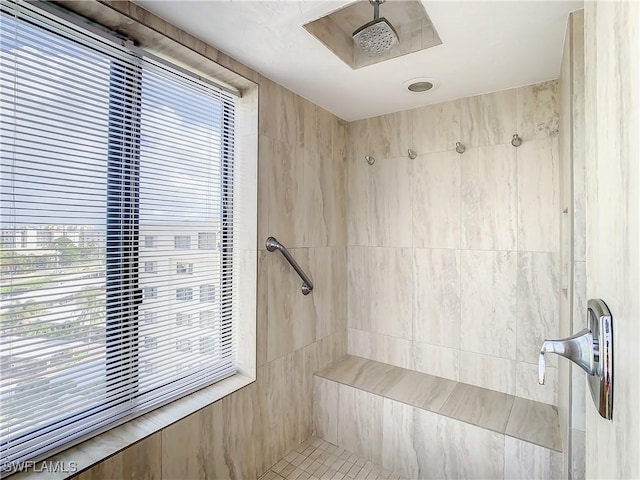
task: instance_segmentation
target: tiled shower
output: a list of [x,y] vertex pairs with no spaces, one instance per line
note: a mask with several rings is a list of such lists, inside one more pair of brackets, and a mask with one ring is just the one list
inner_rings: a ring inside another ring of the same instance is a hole
[[[560,401],[557,359],[551,359],[545,387],[537,384],[537,351],[543,339],[559,336],[563,272],[561,235],[562,185],[560,150],[561,84],[556,80],[347,123],[295,94],[143,10],[123,2],[115,7],[142,23],[146,23],[259,85],[258,153],[258,216],[257,367],[256,382],[148,437],[80,474],[80,478],[258,478],[314,435],[314,374],[348,354],[558,407]],[[311,296],[300,295],[299,280],[281,256],[267,252],[263,240],[274,234],[312,277],[315,287]],[[523,139],[522,146],[511,145],[514,133]],[[464,153],[456,153],[456,141],[464,145]],[[418,154],[414,160],[408,157],[409,148]],[[376,159],[372,166],[365,159],[365,154]]]

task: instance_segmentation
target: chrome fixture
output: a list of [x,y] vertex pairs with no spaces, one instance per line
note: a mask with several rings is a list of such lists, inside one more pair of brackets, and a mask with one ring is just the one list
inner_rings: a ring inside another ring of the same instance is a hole
[[521,146],[523,141],[521,137],[520,138],[517,133],[513,135],[512,138],[511,142],[512,146],[517,147]]
[[408,158],[412,160],[413,160],[417,157],[417,153],[413,150],[410,147],[407,152],[408,154]]
[[369,155],[365,155],[365,157],[364,157],[366,161],[369,165],[374,165],[375,161],[375,158],[373,156]]
[[308,295],[313,289],[313,285],[311,281],[287,249],[274,237],[271,236],[266,239],[266,247],[268,251],[272,252],[276,250],[280,251],[285,258],[298,274],[303,281],[301,288],[303,295]]
[[355,30],[352,35],[355,42],[364,52],[368,56],[372,57],[383,53],[389,50],[400,41],[395,29],[387,19],[383,17],[379,17],[379,7],[386,0],[369,0],[369,2],[374,8],[374,19]]
[[464,153],[466,149],[466,147],[460,142],[456,142],[455,147],[456,145],[456,152],[460,154]]
[[588,382],[592,398],[600,415],[608,420],[612,419],[613,395],[613,345],[612,316],[605,302],[600,299],[589,299],[587,307],[587,328],[568,338],[560,340],[545,340],[540,351],[538,364],[539,372],[539,383],[544,385],[545,375],[545,363],[544,354],[549,353],[556,353],[572,361],[579,366],[589,375]]

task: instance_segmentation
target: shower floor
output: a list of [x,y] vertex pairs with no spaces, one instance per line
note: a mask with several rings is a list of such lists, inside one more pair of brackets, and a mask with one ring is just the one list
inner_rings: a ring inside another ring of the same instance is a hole
[[374,464],[342,448],[316,437],[312,436],[295,449],[290,452],[258,480],[306,480],[310,479],[321,480],[349,480],[353,479],[360,480],[390,479],[397,480],[405,480],[401,476]]

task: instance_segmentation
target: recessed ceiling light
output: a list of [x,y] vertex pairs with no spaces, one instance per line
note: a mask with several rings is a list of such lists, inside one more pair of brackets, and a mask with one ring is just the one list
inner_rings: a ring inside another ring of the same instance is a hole
[[437,83],[434,79],[428,78],[415,78],[408,81],[404,83],[404,88],[411,93],[422,93],[427,92],[437,87]]

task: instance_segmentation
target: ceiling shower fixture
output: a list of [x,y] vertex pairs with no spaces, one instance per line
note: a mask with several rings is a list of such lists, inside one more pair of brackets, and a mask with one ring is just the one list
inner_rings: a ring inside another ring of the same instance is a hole
[[366,55],[372,57],[383,53],[389,50],[395,45],[399,43],[399,39],[396,30],[387,19],[383,17],[379,17],[379,7],[386,0],[369,0],[369,2],[374,8],[374,20],[363,25],[353,32],[353,38],[357,45],[364,51]]

